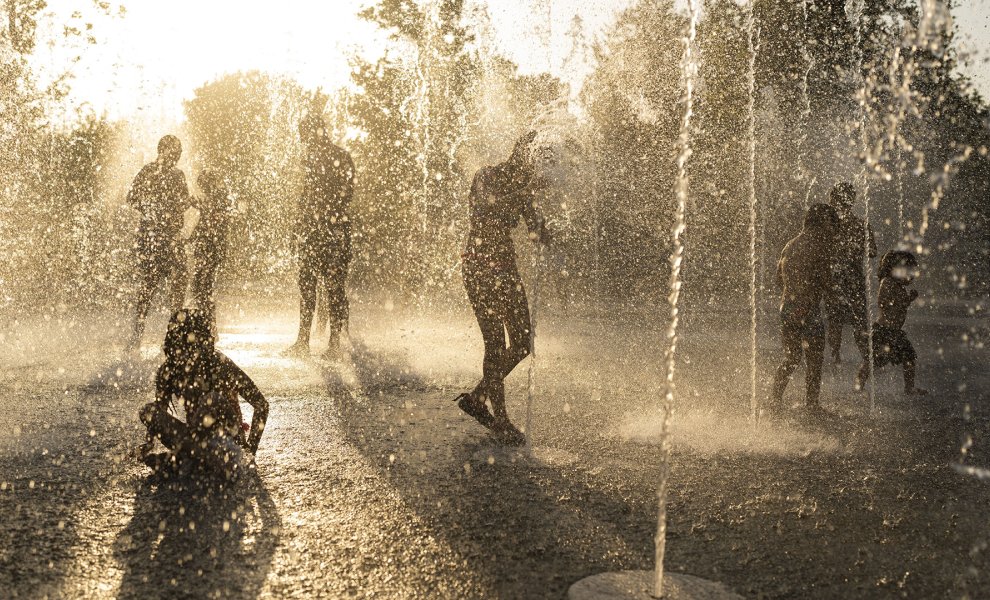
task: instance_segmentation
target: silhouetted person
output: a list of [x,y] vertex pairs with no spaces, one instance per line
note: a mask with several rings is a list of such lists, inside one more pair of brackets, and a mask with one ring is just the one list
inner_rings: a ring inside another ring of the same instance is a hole
[[216,336],[216,283],[219,271],[227,256],[229,225],[232,208],[229,191],[220,175],[215,171],[203,170],[196,181],[204,195],[200,198],[193,198],[193,204],[200,210],[200,218],[193,235],[194,273],[192,283],[192,292],[196,307],[202,311],[210,323],[212,330]]
[[158,142],[158,156],[155,161],[144,166],[135,177],[127,196],[128,203],[140,212],[136,246],[139,277],[132,334],[126,349],[132,351],[139,348],[151,302],[157,290],[168,280],[167,297],[172,312],[182,308],[187,280],[185,256],[180,234],[183,223],[183,213],[189,205],[189,192],[184,174],[176,165],[183,151],[178,137],[166,135]]
[[[505,405],[504,379],[531,351],[532,338],[531,323],[527,297],[517,266],[511,232],[522,217],[532,237],[545,245],[549,240],[545,223],[534,207],[534,195],[543,184],[537,181],[532,164],[529,146],[537,133],[531,132],[519,140],[507,161],[480,169],[474,177],[470,193],[470,228],[462,262],[465,287],[484,339],[483,378],[473,391],[459,396],[456,401],[461,409],[510,443],[520,444],[525,441],[523,434],[510,422]],[[491,413],[486,405],[486,399],[492,405]]]
[[829,195],[830,204],[840,217],[832,252],[833,290],[826,302],[827,338],[831,350],[833,362],[838,365],[841,361],[840,352],[843,326],[847,324],[852,326],[856,346],[864,362],[868,361],[869,343],[866,279],[864,267],[866,252],[867,236],[869,241],[869,257],[873,258],[878,254],[872,229],[861,218],[854,214],[853,209],[856,193],[852,183],[842,182],[834,186]]
[[348,268],[351,258],[351,223],[347,212],[353,195],[355,171],[353,161],[347,152],[330,141],[322,118],[317,111],[311,111],[300,123],[299,132],[305,148],[304,164],[305,178],[303,192],[299,201],[296,230],[299,258],[300,322],[297,340],[286,352],[291,355],[308,355],[311,332],[317,300],[321,287],[326,290],[323,300],[327,314],[330,338],[325,356],[332,357],[339,351],[340,333],[347,321],[349,308],[345,287]]
[[[908,289],[917,274],[918,264],[914,254],[904,251],[892,251],[885,254],[881,260],[878,272],[880,283],[878,295],[879,316],[873,327],[874,367],[879,368],[887,364],[898,364],[903,365],[904,393],[908,395],[926,395],[927,391],[915,387],[916,361],[917,356],[914,348],[903,329],[908,307],[918,296],[918,290]],[[857,389],[861,389],[870,376],[869,364],[864,362],[858,373],[856,383]]]
[[804,353],[806,362],[806,404],[813,412],[820,409],[819,400],[825,335],[820,306],[829,293],[832,283],[830,258],[838,217],[834,208],[824,204],[813,204],[807,212],[802,231],[785,245],[777,269],[778,285],[782,288],[781,308],[781,335],[784,352],[784,360],[776,371],[770,398],[770,411],[776,412],[782,409],[784,392]]
[[[214,339],[206,315],[195,309],[181,309],[171,316],[163,346],[165,360],[156,375],[156,400],[140,409],[140,418],[149,431],[147,441],[142,448],[142,461],[156,469],[173,460],[192,462],[231,471],[236,470],[240,455],[238,446],[255,455],[268,417],[268,402],[252,380],[232,361],[214,348]],[[246,436],[238,398],[242,398],[253,407],[252,422]],[[170,451],[163,454],[151,454],[156,438]],[[184,421],[171,414],[169,408],[177,415],[180,405],[185,415]]]

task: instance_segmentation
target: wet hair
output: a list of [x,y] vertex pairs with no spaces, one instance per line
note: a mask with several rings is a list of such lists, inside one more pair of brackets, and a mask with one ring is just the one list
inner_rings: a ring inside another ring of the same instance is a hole
[[212,352],[215,341],[211,328],[210,321],[200,309],[183,308],[175,312],[170,319],[163,345],[163,350],[168,361],[194,361],[202,354]]
[[519,183],[526,183],[532,178],[535,172],[532,158],[528,153],[531,151],[530,146],[537,136],[536,130],[531,130],[519,138],[516,142],[510,156],[502,165],[508,175]]
[[855,199],[856,193],[854,185],[851,182],[846,181],[835,184],[829,193],[829,201],[832,206],[843,207],[851,207]]
[[182,149],[181,141],[175,136],[170,134],[162,137],[158,143],[157,150],[160,155],[170,152],[176,152],[181,153]]
[[326,125],[321,114],[311,110],[301,119],[298,127],[300,136],[303,141],[310,139],[321,137],[326,134]]
[[886,253],[881,259],[878,269],[878,279],[883,279],[891,276],[896,268],[901,267],[917,267],[918,263],[914,254],[910,252],[901,250],[894,250]]
[[809,207],[804,220],[804,229],[831,230],[838,226],[839,220],[837,212],[832,206],[821,203],[816,203]]
[[203,312],[197,309],[184,308],[175,312],[170,319],[163,346],[166,359],[160,367],[156,377],[157,392],[166,398],[174,411],[179,409],[174,402],[210,390],[215,380],[216,366],[213,358],[216,353],[214,346],[215,340],[211,331],[210,323]]

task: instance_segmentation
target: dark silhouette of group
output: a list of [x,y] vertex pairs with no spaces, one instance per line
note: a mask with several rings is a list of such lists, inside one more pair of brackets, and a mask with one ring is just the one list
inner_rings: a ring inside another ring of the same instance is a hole
[[827,338],[832,350],[833,361],[839,364],[842,326],[852,325],[856,344],[862,359],[855,381],[855,389],[862,389],[873,370],[889,363],[902,365],[905,395],[922,395],[928,392],[915,387],[916,352],[903,330],[907,308],[918,296],[917,291],[907,289],[917,274],[918,261],[911,253],[897,250],[886,253],[879,264],[878,320],[869,327],[865,264],[877,253],[873,233],[868,224],[852,212],[856,194],[852,183],[841,182],[830,191],[830,204],[813,204],[807,212],[801,232],[785,245],[777,266],[777,278],[781,291],[781,337],[785,358],[776,371],[768,403],[770,413],[779,413],[783,407],[783,394],[803,355],[806,363],[806,408],[817,415],[822,410],[819,402],[826,335],[826,327],[822,307],[827,318]]
[[[228,252],[227,239],[232,208],[222,175],[206,169],[197,178],[203,197],[190,197],[184,174],[176,166],[182,151],[179,139],[168,134],[159,142],[157,159],[140,170],[128,194],[128,201],[141,212],[137,241],[139,283],[129,348],[138,348],[152,296],[164,286],[173,314],[165,341],[166,362],[159,371],[157,399],[140,413],[149,433],[145,461],[154,465],[182,454],[213,458],[218,465],[235,464],[231,447],[255,452],[266,422],[267,401],[248,376],[216,349],[216,277]],[[814,204],[808,209],[801,232],[785,245],[776,271],[782,294],[780,310],[784,359],[775,373],[768,405],[771,414],[781,411],[785,388],[803,357],[807,366],[807,409],[818,414],[825,344],[830,344],[834,363],[839,363],[842,327],[850,324],[862,362],[855,382],[860,389],[874,369],[890,363],[903,365],[905,394],[925,394],[914,385],[916,352],[903,331],[907,308],[918,296],[909,286],[917,272],[917,260],[907,251],[888,252],[879,263],[878,321],[869,326],[865,266],[877,251],[871,227],[852,212],[856,194],[853,185],[844,181],[831,189],[830,204]],[[506,161],[480,169],[474,176],[469,197],[469,229],[462,259],[464,285],[485,344],[481,380],[474,389],[456,397],[457,406],[507,444],[522,445],[526,437],[507,417],[504,380],[532,351],[533,335],[528,299],[517,265],[512,230],[523,220],[533,240],[547,245],[551,238],[534,200],[549,187],[533,165],[534,131],[520,138]],[[354,192],[355,166],[349,154],[331,141],[318,102],[299,124],[305,180],[293,229],[299,260],[300,319],[296,342],[285,352],[291,356],[308,356],[316,306],[323,305],[330,339],[324,357],[335,358],[348,320],[348,303],[345,286],[351,255],[351,221],[348,210]],[[194,271],[192,281],[195,308],[182,309],[187,278],[181,228],[184,209],[197,206],[201,217],[193,235]],[[255,406],[253,424],[241,423],[238,396]],[[170,403],[183,402],[187,418],[184,424],[167,414]],[[172,450],[166,459],[149,451],[156,438]]]
[[[248,376],[216,348],[216,279],[228,252],[228,233],[233,209],[222,174],[204,169],[196,180],[204,196],[191,197],[183,172],[176,166],[183,150],[177,137],[168,134],[159,142],[157,159],[141,169],[130,189],[127,201],[141,213],[136,245],[140,285],[135,301],[133,327],[126,349],[132,352],[139,348],[150,303],[157,291],[165,290],[172,313],[164,343],[166,358],[156,378],[157,400],[142,409],[140,417],[148,429],[148,439],[142,449],[142,460],[156,469],[184,458],[235,472],[240,449],[254,454],[263,432],[268,408],[267,401]],[[507,444],[524,444],[524,434],[510,422],[505,405],[504,380],[532,350],[532,329],[528,301],[517,266],[511,232],[522,218],[535,238],[545,245],[549,240],[548,230],[534,203],[535,195],[548,186],[536,175],[531,150],[536,134],[532,131],[517,142],[509,159],[497,165],[480,169],[470,191],[470,230],[463,258],[465,288],[482,333],[485,349],[481,380],[474,390],[457,397],[457,405]],[[355,166],[349,154],[330,140],[320,103],[316,102],[298,127],[304,149],[304,185],[298,203],[298,218],[293,228],[299,260],[300,320],[296,342],[284,353],[291,356],[309,356],[311,331],[318,302],[322,305],[330,341],[323,357],[335,358],[349,316],[345,284],[351,256],[351,221],[348,210],[354,192]],[[201,212],[192,237],[194,270],[191,283],[195,308],[183,308],[187,278],[184,243],[180,236],[184,211],[192,205]],[[251,425],[241,422],[238,397],[255,407]],[[187,416],[184,423],[168,413],[178,401]],[[169,450],[165,453],[152,452],[155,439]]]

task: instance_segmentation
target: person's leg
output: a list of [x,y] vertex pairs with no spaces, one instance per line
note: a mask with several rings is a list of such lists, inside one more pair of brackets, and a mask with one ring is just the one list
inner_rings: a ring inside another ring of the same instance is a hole
[[503,378],[508,376],[517,365],[531,353],[533,340],[532,324],[526,292],[519,274],[515,273],[507,279],[503,292],[506,299],[506,319],[505,326],[508,333],[509,345],[503,360]]
[[326,332],[331,319],[330,306],[332,302],[330,284],[328,278],[324,277],[318,283],[317,304],[314,317],[315,325],[314,323],[316,333],[320,334]]
[[841,364],[841,351],[842,333],[843,325],[841,321],[830,317],[827,323],[827,339],[828,345],[831,351],[832,362],[835,364]]
[[896,340],[897,347],[895,351],[896,355],[896,359],[903,363],[904,393],[908,395],[926,395],[928,391],[915,387],[916,371],[916,364],[917,356],[915,350],[903,330],[900,330]]
[[209,322],[214,336],[217,336],[217,329],[216,308],[217,304],[216,297],[216,284],[219,271],[219,262],[216,257],[212,257],[204,270],[202,284],[202,303],[201,308]]
[[346,291],[347,262],[344,256],[339,255],[332,258],[331,266],[325,278],[326,286],[326,300],[327,328],[329,332],[328,353],[336,353],[339,349],[340,334],[348,317],[349,309]]
[[853,331],[855,343],[864,363],[868,362],[870,355],[870,331],[867,306],[867,296],[864,286],[856,290],[854,294],[850,294],[850,321]]
[[296,343],[288,351],[292,353],[308,354],[309,350],[310,337],[317,296],[319,264],[318,256],[310,241],[306,239],[301,248],[299,274],[298,279],[300,294],[300,321]]
[[127,350],[136,350],[140,347],[140,343],[144,333],[147,315],[156,290],[164,279],[165,271],[162,257],[158,256],[150,249],[142,249],[138,267],[139,272],[138,277],[139,281],[134,308],[134,317],[131,337],[127,344]]
[[148,403],[140,410],[139,415],[141,422],[147,427],[149,438],[159,440],[168,450],[177,451],[190,442],[190,433],[185,423],[170,414],[162,405],[155,403]]
[[493,302],[492,283],[489,271],[465,262],[463,269],[464,284],[483,338],[485,352],[483,360],[481,380],[470,393],[459,396],[457,400],[460,408],[484,425],[489,428],[494,425],[494,419],[485,404],[485,400],[490,399],[493,395],[504,396],[501,375],[502,356],[505,345],[504,328]]
[[185,250],[181,242],[176,240],[170,248],[167,255],[169,263],[168,268],[168,299],[170,308],[172,314],[183,308],[188,281],[188,271]]
[[215,260],[205,248],[197,248],[194,254],[194,268],[191,279],[191,293],[194,306],[210,318],[212,323],[213,313],[213,292],[216,269]]
[[776,370],[771,390],[770,405],[770,410],[779,410],[783,402],[783,394],[793,374],[800,362],[802,354],[802,346],[800,328],[784,321],[781,328],[781,335],[784,352],[784,359]]
[[500,399],[504,409],[504,365],[506,350],[505,346],[506,342],[504,324],[500,318],[500,311],[491,309],[491,303],[483,303],[474,312],[482,335],[484,347],[484,355],[482,369],[482,379],[470,395],[480,399],[491,401],[494,410]]
[[806,402],[809,407],[818,407],[822,378],[822,366],[824,357],[825,333],[823,324],[819,321],[814,323],[806,324],[803,339],[806,364]]

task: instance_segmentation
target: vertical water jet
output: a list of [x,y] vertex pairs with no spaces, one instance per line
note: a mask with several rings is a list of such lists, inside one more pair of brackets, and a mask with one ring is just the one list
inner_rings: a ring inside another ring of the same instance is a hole
[[810,194],[814,179],[809,183],[809,173],[806,162],[806,149],[808,134],[811,118],[811,102],[809,90],[809,75],[814,66],[814,59],[808,49],[807,39],[808,35],[808,0],[801,0],[802,34],[800,45],[801,57],[804,65],[799,86],[801,95],[801,113],[800,132],[798,142],[798,171],[801,182],[805,187],[804,205],[806,210],[810,204]]
[[695,83],[698,69],[695,48],[699,11],[696,0],[687,0],[688,29],[683,41],[684,49],[681,61],[684,111],[677,141],[677,172],[675,188],[676,200],[675,222],[672,231],[673,250],[670,259],[669,292],[669,322],[666,334],[667,348],[665,355],[665,388],[661,426],[661,470],[658,491],[658,521],[655,542],[654,596],[663,597],[663,565],[665,549],[667,522],[667,502],[671,455],[670,422],[674,407],[676,354],[678,339],[679,309],[678,303],[682,284],[680,276],[684,252],[682,237],[686,224],[686,209],[690,189],[687,171],[687,164],[692,154],[691,137]]
[[861,150],[864,162],[857,176],[860,181],[860,187],[863,191],[864,206],[863,233],[864,240],[862,262],[867,301],[866,308],[868,353],[866,358],[868,371],[869,385],[868,389],[870,412],[876,412],[876,389],[874,375],[874,356],[872,328],[872,312],[870,300],[872,296],[872,286],[870,253],[870,204],[869,169],[876,162],[871,160],[869,137],[867,129],[868,105],[870,99],[869,80],[863,73],[862,24],[865,9],[864,0],[846,0],[845,8],[847,16],[854,27],[854,71],[859,81],[856,97],[858,106],[856,127],[860,138]]
[[[757,298],[756,281],[757,277],[756,240],[757,211],[755,162],[756,158],[755,113],[755,76],[756,60],[759,44],[758,39],[759,33],[755,26],[754,17],[754,0],[750,0],[746,5],[745,20],[747,33],[748,65],[747,77],[748,95],[748,106],[747,104],[749,167],[748,173],[749,217],[748,231],[749,235],[750,300],[750,418],[753,424],[757,423],[758,411],[757,386]],[[799,167],[803,170],[803,159]]]

